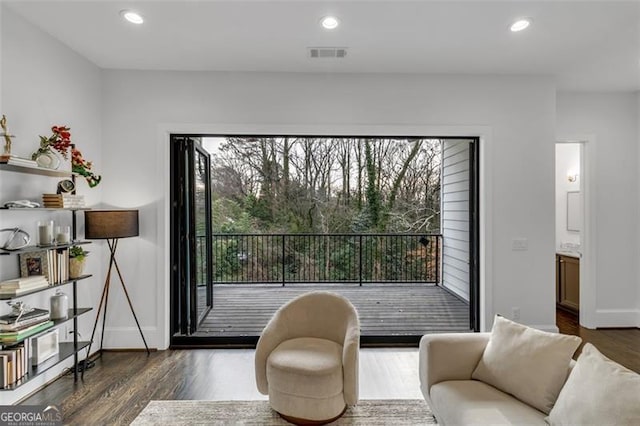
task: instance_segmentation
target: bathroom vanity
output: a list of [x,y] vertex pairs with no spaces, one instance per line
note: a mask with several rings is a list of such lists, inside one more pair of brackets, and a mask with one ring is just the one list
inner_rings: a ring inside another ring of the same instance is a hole
[[574,313],[578,313],[580,304],[580,261],[579,254],[570,252],[556,252],[556,295],[557,307]]

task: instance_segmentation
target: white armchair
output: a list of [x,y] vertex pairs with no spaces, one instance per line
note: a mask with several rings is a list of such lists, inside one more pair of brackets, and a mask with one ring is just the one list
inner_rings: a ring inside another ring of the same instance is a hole
[[310,292],[293,299],[278,310],[266,326],[257,344],[255,358],[255,371],[257,387],[262,394],[268,395],[271,407],[286,419],[295,423],[331,421],[341,416],[347,405],[355,405],[358,400],[358,362],[360,329],[357,311],[345,297],[329,292]]

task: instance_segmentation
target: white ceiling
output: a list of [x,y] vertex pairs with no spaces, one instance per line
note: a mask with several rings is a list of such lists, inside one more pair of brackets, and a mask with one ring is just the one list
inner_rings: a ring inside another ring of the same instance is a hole
[[[318,72],[545,74],[555,76],[559,88],[578,90],[640,90],[640,1],[485,1],[481,0],[463,1],[316,1],[310,0],[268,1],[218,0],[148,1],[52,0],[46,1],[4,0],[11,9],[103,68],[123,69]],[[306,48],[330,46],[348,47],[348,57],[343,60],[310,60]],[[146,23],[138,27],[124,22],[119,15],[121,9],[136,9],[146,18]],[[516,17],[531,16],[535,21],[529,30],[512,34],[507,27]],[[333,13],[341,19],[343,25],[330,33],[319,26],[320,17]]]

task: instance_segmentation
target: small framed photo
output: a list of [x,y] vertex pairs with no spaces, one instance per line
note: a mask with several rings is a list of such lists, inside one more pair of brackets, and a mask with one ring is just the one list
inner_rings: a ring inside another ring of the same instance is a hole
[[20,267],[21,277],[27,277],[35,275],[44,275],[48,280],[50,275],[48,257],[47,251],[39,251],[24,254],[20,254]]
[[58,354],[59,352],[59,329],[55,329],[32,339],[32,356],[34,364],[39,364],[48,359]]

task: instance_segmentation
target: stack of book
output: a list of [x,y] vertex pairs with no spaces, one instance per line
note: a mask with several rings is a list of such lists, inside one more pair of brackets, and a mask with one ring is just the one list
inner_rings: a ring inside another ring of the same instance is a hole
[[49,286],[49,281],[45,275],[36,275],[32,276],[13,279],[0,282],[0,295],[3,296],[19,296],[18,295]]
[[[54,325],[53,321],[49,320],[45,320],[42,322],[38,323],[21,327],[12,331],[4,331],[0,332],[0,343],[6,345],[16,343],[21,341],[35,334],[45,330],[53,326]],[[48,312],[47,317],[48,319]]]
[[9,349],[0,351],[0,384],[2,388],[5,388],[16,383],[28,373],[29,359],[28,347],[23,344],[20,344]]
[[[7,338],[6,341],[19,340],[16,335],[19,334],[25,338],[24,334],[33,334],[41,330],[30,333],[34,327],[45,325],[50,322],[50,314],[48,310],[36,308],[32,310],[19,315],[13,312],[5,315],[0,316],[0,335]],[[13,339],[9,337],[17,337]]]
[[49,270],[47,277],[50,285],[54,285],[63,283],[69,280],[69,249],[58,249],[56,250],[47,250]]
[[12,165],[16,165],[30,167],[38,167],[36,161],[19,157],[9,154],[0,155],[0,163],[4,163]]
[[34,309],[19,316],[13,313],[0,316],[0,344],[10,347],[0,351],[0,385],[4,388],[17,382],[28,373],[30,345],[21,342],[27,338],[50,328],[55,324],[50,319],[50,315],[49,311],[42,309]]
[[66,194],[43,194],[43,204],[45,208],[81,208],[85,207],[85,201],[83,195]]

